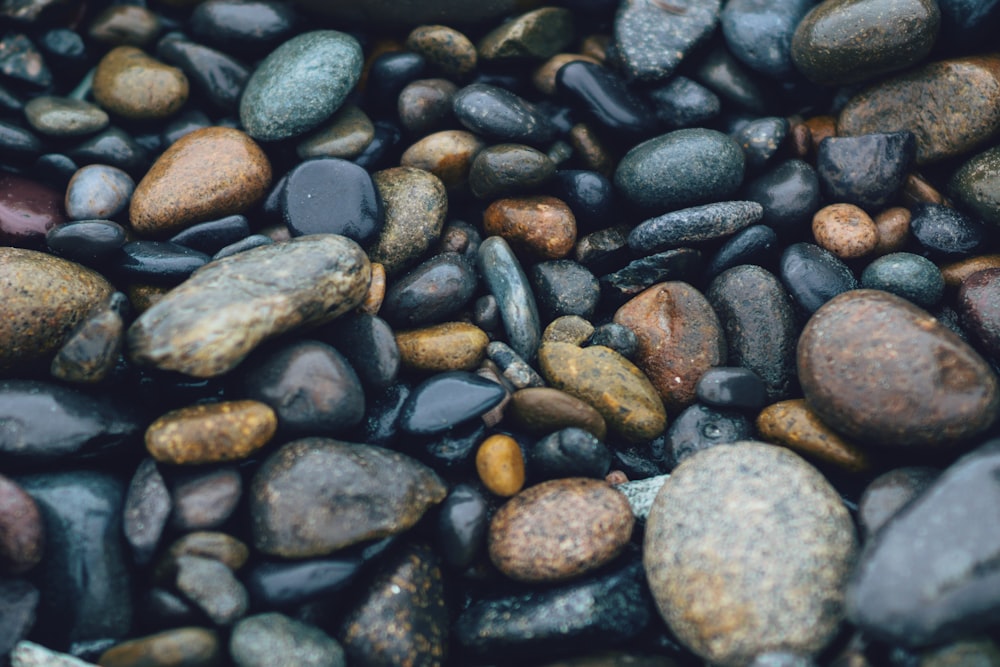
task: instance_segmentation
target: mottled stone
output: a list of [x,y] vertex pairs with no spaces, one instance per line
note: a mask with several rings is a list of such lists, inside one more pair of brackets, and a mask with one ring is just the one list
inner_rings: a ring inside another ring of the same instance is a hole
[[110,219],[116,216],[127,207],[135,187],[135,182],[127,173],[120,169],[105,165],[89,165],[75,172],[66,189],[65,206],[67,216],[72,220]]
[[48,136],[63,137],[84,136],[95,133],[105,128],[110,123],[107,113],[95,105],[80,99],[43,96],[31,99],[24,107],[25,116],[31,126],[41,134]]
[[[483,83],[474,83],[459,90],[453,97],[452,106],[455,117],[469,130],[490,140],[542,146],[553,139],[555,128],[550,120],[534,105],[507,89]],[[559,12],[567,11],[559,8]]]
[[325,125],[301,141],[296,148],[297,155],[304,160],[312,158],[329,157],[348,159],[357,157],[374,140],[375,128],[370,118],[356,105],[346,104],[335,113]]
[[138,362],[201,377],[209,377],[229,371],[263,340],[300,326],[326,322],[358,305],[364,297],[370,280],[370,265],[365,253],[351,240],[335,235],[315,235],[253,249],[212,262],[145,311],[128,330],[130,356]]
[[152,120],[165,118],[176,114],[188,99],[189,85],[187,78],[181,70],[163,63],[149,56],[134,46],[119,46],[107,53],[98,64],[93,79],[93,97],[101,106],[117,116],[132,120]]
[[802,332],[798,349],[799,380],[810,407],[825,423],[853,441],[891,447],[935,446],[943,448],[984,431],[996,420],[1000,398],[995,374],[975,351],[931,315],[897,296],[877,290],[856,290],[835,298],[812,317]]
[[174,233],[196,223],[245,212],[264,197],[271,183],[271,166],[267,157],[256,143],[241,131],[224,127],[209,127],[188,134],[171,145],[157,160],[136,187],[129,208],[130,221],[137,232],[150,236],[160,236]]
[[624,70],[630,79],[644,81],[656,81],[669,78],[689,53],[694,50],[710,36],[718,24],[722,2],[718,0],[700,0],[677,6],[670,4],[663,5],[643,0],[628,0],[620,4],[614,20],[614,40]]
[[[755,655],[771,650],[785,649],[808,655],[818,653],[835,635],[842,619],[843,589],[858,547],[852,522],[838,495],[821,474],[788,450],[759,443],[746,442],[715,447],[694,455],[672,473],[657,496],[646,523],[644,562],[649,585],[661,614],[676,637],[699,656],[716,664],[735,667],[747,664]],[[711,493],[710,488],[726,488],[726,493]]]
[[814,5],[810,0],[731,0],[726,3],[721,15],[721,28],[728,47],[736,58],[752,70],[780,79],[786,78],[795,71],[791,51],[792,38],[796,28],[802,18]]
[[147,429],[145,435],[146,448],[157,461],[176,465],[197,465],[244,459],[269,442],[277,428],[277,415],[268,405],[255,401],[228,401],[217,403],[195,405],[169,412],[155,420]]
[[479,60],[475,45],[461,32],[452,27],[437,24],[417,26],[407,37],[406,42],[407,48],[423,56],[430,64],[439,68],[449,77],[458,78],[464,77],[474,71]]
[[289,664],[298,667],[345,667],[346,663],[343,649],[339,643],[317,627],[293,619],[283,614],[270,612],[241,619],[234,627],[229,642],[229,651],[238,667],[267,667],[278,664]]
[[875,133],[858,136],[828,137],[820,141],[816,158],[818,175],[824,193],[830,202],[853,204],[872,213],[880,210],[895,199],[904,185],[916,154],[916,143],[913,133],[906,131],[887,133]]
[[663,485],[670,475],[658,475],[653,477],[614,484],[614,488],[625,496],[636,519],[643,521],[647,519],[655,499]]
[[940,270],[946,286],[953,288],[959,288],[963,282],[973,274],[983,270],[1000,268],[1000,252],[975,256],[941,265]]
[[566,428],[574,427],[588,431],[599,440],[605,440],[607,426],[604,419],[598,411],[588,403],[568,393],[549,387],[533,387],[519,390],[513,394],[508,410],[510,416],[518,425],[532,433],[543,434]]
[[965,328],[982,347],[986,354],[996,359],[1000,359],[1000,268],[989,268],[972,275],[962,282],[957,297],[957,308]]
[[198,531],[188,533],[174,542],[157,563],[155,573],[156,577],[169,576],[176,573],[177,559],[183,556],[198,556],[217,560],[234,572],[240,570],[246,563],[249,556],[249,550],[243,542],[227,534],[209,531]]
[[43,557],[45,541],[44,525],[37,504],[16,482],[0,474],[0,572],[4,576],[23,574],[37,565]]
[[896,468],[877,477],[868,484],[858,502],[858,523],[867,541],[873,537],[887,522],[913,500],[920,496],[923,492],[940,474],[940,470],[928,467],[906,467]]
[[354,543],[401,533],[415,524],[429,507],[444,499],[447,491],[435,473],[407,456],[368,445],[346,443],[322,438],[308,438],[284,445],[267,459],[255,475],[251,491],[250,508],[255,546],[264,553],[289,558],[302,558],[325,555]]
[[717,240],[731,235],[759,221],[763,215],[763,207],[756,202],[744,201],[729,201],[712,203],[670,212],[642,222],[629,233],[629,247],[637,253],[648,254],[698,243]]
[[861,287],[868,289],[877,289],[889,292],[906,299],[923,308],[931,308],[938,304],[944,294],[945,282],[942,273],[934,263],[924,257],[911,253],[891,253],[878,258],[866,267],[861,277]]
[[395,337],[402,365],[408,369],[426,372],[437,372],[461,370],[470,371],[475,369],[484,358],[489,339],[485,332],[473,325],[463,322],[450,322],[414,330],[397,332]]
[[525,462],[520,446],[514,438],[503,434],[495,434],[483,441],[477,449],[475,461],[477,473],[481,482],[494,495],[502,497],[511,497],[521,491],[525,482]]
[[866,473],[872,468],[872,461],[863,449],[841,437],[818,418],[803,398],[771,404],[760,412],[756,420],[756,426],[762,440],[787,447],[817,465],[831,467],[853,473]]
[[5,246],[12,246],[39,249],[44,247],[46,233],[66,221],[61,205],[63,196],[56,189],[14,174],[1,173],[0,178],[0,242]]
[[852,204],[839,203],[829,205],[819,210],[813,217],[812,232],[817,244],[841,259],[857,259],[873,252],[878,242],[878,230],[872,218],[862,209]]
[[211,667],[220,663],[223,655],[218,637],[215,632],[204,628],[188,627],[168,630],[123,642],[104,652],[97,661],[103,667],[155,667],[159,665],[171,665],[175,667]]
[[466,187],[473,159],[487,144],[473,133],[461,130],[446,130],[431,134],[417,141],[404,151],[400,159],[401,166],[423,169],[437,176],[449,191],[461,191]]
[[580,264],[570,260],[555,260],[536,263],[530,270],[530,276],[536,301],[540,314],[546,321],[567,315],[575,315],[586,318],[593,315],[601,295],[600,285],[596,277],[587,269]]
[[986,240],[987,230],[982,224],[958,210],[942,204],[922,203],[912,207],[911,212],[910,231],[912,236],[920,245],[927,255],[936,259],[954,259],[975,254],[980,250]]
[[445,186],[437,176],[425,170],[409,167],[397,167],[377,172],[373,176],[373,181],[384,206],[385,224],[377,240],[368,252],[371,261],[382,263],[390,277],[410,266],[440,238],[448,210],[448,200]]
[[569,45],[574,37],[574,15],[569,9],[558,7],[544,7],[521,15],[500,25],[481,38],[477,45],[477,50],[480,58],[485,61],[517,61],[529,59],[543,60],[557,53]]
[[800,242],[787,246],[782,254],[779,267],[781,281],[797,306],[808,314],[812,314],[825,303],[840,294],[856,289],[858,282],[851,268],[827,250],[811,243]]
[[123,532],[137,564],[143,565],[149,562],[157,547],[173,508],[173,503],[163,477],[160,473],[153,459],[146,457],[139,465],[132,477],[125,497],[123,511]]
[[556,165],[545,153],[522,144],[496,144],[478,151],[472,160],[468,175],[470,189],[477,198],[490,199],[533,191],[551,178],[555,172]]
[[483,213],[483,229],[486,234],[504,237],[514,248],[526,251],[533,256],[545,260],[561,259],[570,254],[576,239],[576,223],[574,215],[566,203],[554,197],[540,196],[501,199],[495,200]]
[[478,253],[478,268],[486,286],[497,301],[509,345],[524,359],[529,362],[534,359],[540,340],[541,327],[536,303],[530,285],[518,260],[504,238],[492,235],[481,243]]
[[175,582],[177,590],[201,610],[216,625],[227,626],[242,618],[247,612],[249,605],[249,598],[245,588],[226,565],[214,559],[197,556],[184,555],[177,558],[177,574]]

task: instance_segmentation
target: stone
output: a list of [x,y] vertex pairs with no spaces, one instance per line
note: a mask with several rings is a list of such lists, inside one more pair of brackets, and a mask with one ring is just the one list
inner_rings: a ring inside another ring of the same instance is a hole
[[5,577],[22,574],[29,571],[41,561],[44,553],[45,539],[44,524],[37,504],[17,483],[4,475],[0,475],[0,572]]
[[155,573],[157,577],[170,575],[176,573],[177,559],[183,556],[197,556],[217,560],[234,572],[240,570],[246,563],[249,556],[249,550],[246,545],[237,539],[224,533],[205,531],[189,532],[173,543],[157,564]]
[[421,372],[471,371],[478,367],[485,355],[489,339],[486,333],[476,326],[463,322],[450,322],[414,330],[396,332],[396,341],[403,367]]
[[[254,605],[267,605],[279,608],[284,608],[321,599],[342,590],[356,579],[367,560],[352,555],[339,558],[325,559],[314,558],[297,562],[275,561],[260,563],[246,575],[245,580]],[[373,557],[379,555],[376,548]]]
[[445,186],[439,178],[425,170],[408,167],[397,167],[377,172],[373,176],[373,182],[382,201],[385,213],[385,225],[369,252],[371,261],[383,264],[388,275],[393,276],[413,265],[441,236],[448,210],[448,200]]
[[629,247],[635,252],[643,255],[703,242],[714,241],[727,237],[759,221],[763,215],[763,207],[755,201],[729,201],[712,203],[670,212],[645,221],[633,228],[629,235]]
[[1000,225],[1000,199],[995,195],[1000,184],[1000,148],[991,148],[970,158],[954,173],[948,185],[949,194],[962,206],[980,219],[992,225]]
[[477,23],[499,18],[517,11],[523,11],[537,3],[509,0],[489,0],[472,5],[463,0],[435,0],[428,2],[409,1],[401,3],[396,0],[377,0],[363,5],[343,0],[298,0],[298,5],[336,19],[364,25],[408,25],[413,26],[437,22],[464,24]]
[[351,159],[361,154],[374,138],[375,128],[371,120],[360,108],[352,104],[344,104],[330,119],[328,123],[300,142],[296,149],[297,155],[302,159],[329,157]]
[[676,413],[694,402],[697,382],[708,368],[723,364],[727,358],[726,341],[718,318],[706,298],[690,285],[682,282],[666,282],[652,287],[630,300],[615,313],[614,321],[632,330],[638,339],[636,362],[656,389],[668,413]]
[[163,477],[157,468],[155,460],[147,457],[142,460],[132,477],[124,500],[123,515],[123,533],[132,551],[133,557],[137,564],[144,565],[150,561],[158,545],[173,509],[173,502]]
[[821,196],[820,184],[815,168],[802,160],[790,159],[778,163],[745,184],[741,194],[747,199],[761,204],[764,210],[760,222],[772,228],[776,231],[797,235],[800,229],[810,222],[816,211],[820,208]]
[[135,187],[135,183],[127,173],[117,168],[104,165],[90,165],[80,169],[74,174],[67,187],[65,199],[65,207],[68,217],[72,220],[110,219],[115,217],[127,207]]
[[94,18],[89,27],[88,34],[95,41],[113,46],[128,45],[142,48],[148,46],[162,28],[159,19],[154,12],[144,7],[143,6],[109,6]]
[[402,328],[409,328],[446,321],[454,316],[469,302],[476,290],[478,281],[473,263],[460,254],[453,252],[443,252],[426,260],[395,281],[387,290],[380,314],[387,322]]
[[812,231],[817,245],[843,260],[857,259],[872,253],[878,244],[878,230],[873,220],[864,210],[852,204],[839,203],[829,205],[819,210],[813,218]]
[[501,434],[495,434],[483,441],[478,447],[475,460],[477,472],[480,480],[487,489],[496,496],[505,497],[515,496],[525,484],[525,462],[519,445],[512,437]]
[[304,161],[290,171],[281,190],[279,206],[283,220],[292,237],[320,234],[335,234],[347,237],[365,247],[371,245],[381,232],[384,224],[384,208],[371,177],[365,169],[349,161],[336,158],[322,158]]
[[545,260],[562,259],[570,253],[576,240],[576,222],[573,213],[566,203],[554,197],[543,195],[539,196],[497,199],[487,207],[483,214],[483,230],[486,235],[502,237],[515,248],[525,251],[532,256]]
[[839,436],[836,432],[821,421],[802,398],[778,402],[764,408],[757,416],[756,426],[762,440],[787,447],[816,465],[854,473],[867,473],[874,467],[871,458],[865,450]]
[[241,94],[250,76],[250,70],[243,64],[229,55],[179,36],[168,35],[157,43],[156,53],[159,58],[181,69],[189,79],[199,98],[209,103],[212,109],[230,113],[237,109]]
[[531,433],[544,434],[567,428],[579,428],[589,432],[599,440],[605,440],[607,426],[604,419],[596,409],[586,402],[568,393],[549,387],[528,387],[513,393],[507,412],[517,424]]
[[248,610],[249,600],[246,590],[228,567],[214,559],[185,555],[177,558],[177,574],[175,583],[177,590],[198,607],[216,625],[227,626],[242,618]]
[[524,360],[530,362],[535,358],[540,341],[541,327],[536,303],[529,283],[520,263],[510,247],[502,237],[492,235],[481,243],[478,251],[477,264],[484,283],[491,294],[496,298],[508,343]]
[[944,294],[945,282],[942,273],[934,263],[922,256],[906,252],[886,254],[872,261],[864,270],[861,277],[861,287],[868,289],[876,289],[886,291],[906,299],[918,306],[927,309],[932,308],[940,302]]
[[540,372],[551,385],[590,404],[603,416],[610,431],[628,441],[640,441],[649,440],[661,434],[666,427],[666,413],[659,395],[649,379],[633,364],[613,350],[600,346],[584,348],[561,342],[546,342],[539,351]]
[[469,484],[458,484],[452,488],[440,508],[436,533],[438,550],[446,564],[459,569],[470,567],[479,555],[486,542],[486,533],[488,524],[486,500],[477,488]]
[[187,134],[170,146],[157,160],[136,187],[129,208],[129,219],[136,231],[146,236],[163,236],[175,233],[196,223],[217,219],[228,215],[244,213],[264,197],[271,183],[271,164],[261,148],[242,131],[224,127],[209,127]]
[[633,260],[617,271],[601,276],[602,297],[607,304],[620,305],[656,284],[668,281],[694,280],[702,267],[702,255],[700,251],[689,248],[678,248],[653,254]]
[[533,477],[541,480],[560,479],[571,477],[587,477],[597,479],[604,479],[611,466],[612,455],[606,444],[589,432],[575,427],[568,427],[557,431],[537,441],[530,451],[531,470]]
[[474,134],[463,130],[446,130],[427,135],[413,144],[405,150],[400,158],[400,166],[423,169],[438,177],[449,192],[460,192],[466,188],[473,159],[486,146],[485,142]]
[[96,163],[105,164],[123,169],[135,178],[143,175],[148,168],[152,158],[147,149],[138,143],[131,135],[116,127],[112,126],[96,135],[87,139],[73,148],[67,151],[67,156],[73,160],[75,164],[87,164]]
[[887,522],[913,500],[920,496],[923,492],[940,474],[940,470],[928,467],[913,466],[894,469],[880,475],[868,484],[858,502],[858,522],[867,543]]
[[[363,385],[367,388],[379,391],[391,386],[396,380],[400,366],[400,357],[393,331],[383,319],[363,313],[356,313],[337,319],[330,327],[330,340],[347,360]],[[344,405],[356,405],[356,401],[350,401]],[[352,409],[349,414],[356,414]]]
[[341,106],[360,78],[363,60],[361,47],[355,38],[345,33],[333,30],[317,30],[301,34],[285,42],[267,56],[252,74],[243,92],[239,107],[240,121],[250,136],[261,141],[275,141],[299,136],[317,127],[330,118]]
[[474,71],[478,60],[477,48],[466,35],[451,26],[436,25],[421,25],[413,29],[406,38],[406,45],[408,49],[420,54],[432,65],[440,69],[450,78],[460,79]]
[[615,484],[614,488],[625,496],[636,519],[644,521],[648,518],[649,512],[659,491],[670,475],[657,475],[657,476]]
[[477,49],[480,58],[485,61],[515,61],[527,59],[543,60],[554,55],[568,46],[574,39],[574,15],[569,9],[558,7],[543,7],[521,15],[495,28],[480,39]]
[[695,403],[682,411],[671,424],[666,434],[663,462],[668,469],[672,469],[697,452],[720,445],[743,441],[753,436],[753,425],[746,416],[732,410],[718,409]]
[[103,667],[135,667],[145,665],[171,664],[180,667],[206,667],[220,663],[223,656],[217,633],[203,628],[189,627],[173,629],[123,642],[103,652],[97,662]]
[[480,417],[500,403],[508,395],[502,385],[465,371],[451,371],[433,375],[415,388],[403,404],[399,417],[399,426],[403,431],[413,435],[437,435],[450,430],[456,426]]
[[205,253],[215,253],[244,239],[250,235],[249,222],[245,216],[239,215],[231,215],[218,219],[196,224],[181,231],[169,239],[172,242]]
[[[455,117],[469,130],[489,140],[541,146],[552,140],[556,130],[550,120],[533,105],[507,89],[483,83],[473,83],[459,90],[453,97],[452,106]],[[557,9],[562,12],[567,10]]]
[[[858,549],[853,524],[838,495],[821,474],[788,450],[760,443],[744,442],[714,447],[694,455],[673,471],[656,497],[647,520],[643,556],[648,583],[660,613],[678,640],[702,658],[723,666],[745,665],[761,652],[783,649],[806,655],[816,654],[835,636],[843,616],[844,587]],[[710,493],[705,490],[722,485],[727,493]]]
[[879,256],[904,250],[910,238],[910,230],[911,214],[908,208],[902,207],[890,207],[877,214],[874,219],[878,232],[879,241],[873,253]]
[[327,322],[355,307],[365,296],[371,276],[370,263],[361,248],[347,238],[335,235],[315,235],[253,249],[212,262],[150,307],[129,328],[127,337],[130,356],[137,362],[200,377],[210,377],[227,372],[240,363],[251,350],[264,340],[300,326]]
[[762,379],[758,374],[746,367],[720,367],[709,368],[701,376],[696,386],[696,395],[698,400],[714,407],[753,411],[758,410],[764,406],[767,399],[766,388]]
[[0,632],[0,652],[6,656],[29,634],[35,622],[35,613],[39,600],[39,593],[37,588],[23,578],[5,578],[0,583]]
[[376,447],[321,438],[307,438],[286,444],[266,459],[255,475],[251,488],[250,511],[255,547],[263,553],[286,558],[305,558],[326,555],[349,545],[400,533],[412,527],[430,507],[442,501],[447,491],[434,472],[405,455]]
[[718,0],[701,0],[680,6],[651,3],[641,0],[628,0],[619,6],[614,20],[613,37],[624,71],[630,80],[647,81],[659,81],[669,78],[689,54],[706,41],[718,24],[722,2]]
[[798,344],[798,375],[808,404],[821,420],[847,438],[860,444],[872,442],[884,447],[945,447],[983,432],[996,420],[1000,397],[995,374],[973,349],[932,316],[898,296],[875,290],[856,290],[837,297],[815,314],[805,326]]
[[736,58],[752,70],[779,79],[787,78],[795,72],[791,50],[792,38],[799,23],[814,4],[807,0],[730,0],[722,10],[720,24],[728,47]]
[[172,474],[171,494],[173,502],[173,509],[170,519],[171,528],[183,532],[214,529],[224,524],[234,513],[243,496],[243,480],[237,468],[230,466],[196,468]]
[[400,123],[404,129],[416,136],[422,136],[447,126],[453,119],[453,99],[458,90],[457,86],[447,79],[434,78],[432,79],[419,79],[406,85],[399,94],[397,107]]
[[163,63],[145,54],[142,50],[132,46],[118,46],[106,54],[97,65],[93,81],[93,97],[99,105],[113,114],[129,120],[152,120],[161,119],[174,115],[188,99],[189,85],[187,78],[181,70]]
[[545,153],[523,144],[506,144],[493,145],[478,151],[472,161],[468,174],[469,186],[474,196],[480,199],[489,199],[532,192],[552,178],[557,166]]
[[827,302],[840,294],[856,289],[859,284],[851,269],[831,252],[815,244],[802,242],[787,246],[781,256],[779,269],[781,281],[797,306],[810,315]]
[[31,126],[42,135],[58,137],[73,137],[90,135],[103,129],[109,124],[109,118],[106,112],[96,105],[80,99],[43,96],[31,99],[24,107],[25,116]]
[[828,0],[810,10],[798,25],[791,43],[791,55],[797,69],[813,82],[828,85],[855,83],[906,68],[919,62],[932,50],[939,31],[941,15],[936,2],[929,0],[878,0],[874,2],[857,0]]
[[682,75],[675,75],[662,84],[650,89],[648,94],[654,105],[654,111],[659,121],[665,128],[670,130],[702,126],[719,116],[721,109],[721,102],[718,96],[706,87],[691,79]]
[[745,156],[746,168],[749,173],[759,172],[762,168],[766,167],[777,154],[782,146],[789,131],[789,122],[784,118],[773,116],[768,116],[751,121],[732,134],[733,138],[741,145]]
[[822,189],[830,202],[853,204],[867,211],[874,212],[883,209],[896,198],[903,186],[916,155],[916,139],[910,131],[875,133],[857,136],[827,137],[820,142],[816,157],[817,171]]
[[983,225],[953,208],[940,204],[924,203],[913,206],[910,228],[911,235],[931,257],[942,259],[955,259],[976,254],[985,241],[986,231]]
[[[992,56],[970,56],[931,63],[873,85],[850,99],[841,111],[837,121],[838,134],[847,136],[905,130],[912,132],[917,140],[916,163],[920,166],[973,151],[995,136],[1000,127],[1000,111],[995,103],[1000,96],[1000,59]],[[946,133],[941,131],[940,118],[954,118]]]
[[601,295],[600,285],[596,277],[588,270],[578,263],[570,260],[554,260],[536,263],[530,270],[530,277],[537,306],[542,317],[546,321],[567,315],[575,315],[586,318],[594,313]]
[[41,645],[28,641],[19,641],[10,654],[11,667],[98,667],[92,663],[85,662],[67,654],[53,651]]
[[196,5],[191,13],[189,26],[194,37],[200,42],[240,56],[263,56],[291,35],[298,18],[291,6],[268,0],[210,0]]
[[965,328],[980,345],[987,355],[995,359],[1000,359],[1000,268],[989,268],[972,275],[962,282],[957,295],[957,309]]
[[291,664],[301,667],[346,667],[344,651],[338,642],[315,626],[300,622],[280,613],[268,612],[244,618],[234,626],[229,643],[229,652],[238,667],[264,667],[277,664]]
[[628,88],[623,78],[599,64],[582,61],[573,61],[560,68],[555,77],[556,90],[565,98],[581,107],[593,121],[618,136],[631,139],[646,138],[658,129],[657,117],[652,107],[641,97]]
[[13,246],[40,250],[44,248],[46,233],[66,221],[61,205],[62,197],[58,191],[43,184],[17,175],[2,173],[0,177],[0,242],[5,246]]
[[277,428],[277,416],[270,407],[257,401],[226,401],[218,403],[193,405],[166,413],[151,423],[145,434],[146,448],[156,461],[176,465],[198,465],[244,459],[269,442]]
[[1000,253],[978,255],[940,265],[940,270],[946,286],[953,288],[959,288],[965,279],[982,270],[1000,268]]

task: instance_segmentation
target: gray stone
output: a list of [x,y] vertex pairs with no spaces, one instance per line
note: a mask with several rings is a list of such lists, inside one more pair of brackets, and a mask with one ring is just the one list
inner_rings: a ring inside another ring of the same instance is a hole
[[244,618],[234,626],[230,639],[230,653],[238,667],[269,667],[280,664],[289,667],[345,667],[346,663],[343,649],[338,642],[316,627],[297,621],[275,611]]
[[35,130],[44,135],[58,137],[76,137],[95,133],[105,128],[109,122],[109,116],[102,108],[80,99],[40,96],[33,99],[24,106],[24,113],[29,123]]
[[523,359],[529,362],[534,359],[540,342],[541,328],[537,306],[530,285],[515,255],[502,237],[494,236],[484,240],[479,248],[478,265],[486,286],[497,300],[509,344]]
[[759,221],[763,215],[763,208],[758,202],[744,201],[722,201],[675,211],[647,220],[635,227],[629,234],[629,245],[635,252],[643,254],[653,253],[694,243],[712,241],[729,236]]
[[994,147],[972,157],[955,172],[949,184],[949,192],[959,202],[981,219],[994,225],[1000,225],[1000,147]]
[[665,474],[643,479],[624,482],[613,487],[625,496],[636,519],[643,521],[647,519],[655,499],[663,485],[670,476]]
[[15,647],[10,656],[11,667],[97,667],[94,663],[86,662],[69,655],[51,650],[41,645],[28,641],[21,641]]
[[245,615],[249,606],[249,597],[247,591],[226,565],[216,559],[197,556],[183,555],[176,559],[177,572],[176,581],[177,589],[200,609],[215,623],[221,626],[230,625]]
[[627,0],[622,2],[615,17],[613,38],[626,74],[630,79],[642,81],[658,81],[670,77],[687,55],[708,38],[714,30],[720,17],[721,0],[694,0],[676,4],[646,0]]
[[440,237],[448,210],[448,198],[444,185],[438,177],[425,170],[408,167],[396,167],[377,172],[372,177],[385,210],[385,224],[376,242],[369,251],[370,261],[382,263],[388,275],[392,276],[409,267]]

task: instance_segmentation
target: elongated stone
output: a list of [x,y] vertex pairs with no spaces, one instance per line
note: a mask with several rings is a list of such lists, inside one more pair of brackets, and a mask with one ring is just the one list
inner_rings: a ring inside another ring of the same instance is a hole
[[479,248],[478,261],[480,271],[489,290],[496,297],[510,346],[527,361],[534,359],[541,337],[541,325],[536,303],[529,282],[516,257],[505,240],[497,235],[484,240]]

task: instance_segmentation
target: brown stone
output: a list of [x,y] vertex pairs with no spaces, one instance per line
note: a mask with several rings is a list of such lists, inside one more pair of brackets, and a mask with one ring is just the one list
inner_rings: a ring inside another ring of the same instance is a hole
[[136,187],[129,209],[130,220],[136,231],[143,235],[160,236],[174,233],[196,223],[245,212],[263,197],[270,186],[272,172],[267,156],[253,140],[241,131],[223,127],[208,127],[193,132],[176,141],[157,160]]
[[902,251],[910,237],[910,227],[911,215],[908,208],[901,207],[893,207],[884,210],[874,217],[874,221],[877,231],[878,241],[873,253],[880,256],[891,253]]
[[572,211],[566,203],[549,195],[498,199],[487,208],[483,216],[483,227],[486,234],[502,236],[515,248],[525,251],[536,258],[545,260],[562,259],[570,253],[576,240],[576,222]]
[[975,273],[964,280],[958,292],[956,306],[966,330],[971,333],[974,339],[989,356],[1000,360],[1000,268],[990,268]]
[[542,435],[571,427],[581,428],[589,432],[602,442],[606,436],[606,422],[599,412],[589,404],[565,392],[549,387],[535,387],[522,389],[513,393],[508,413],[517,424],[529,432]]
[[931,203],[951,206],[951,202],[946,199],[936,188],[920,175],[916,173],[909,173],[905,181],[901,193],[902,203],[906,206],[911,206],[922,203]]
[[957,288],[969,277],[975,273],[987,269],[1000,268],[1000,254],[988,254],[971,257],[940,266],[941,273],[947,287]]
[[586,168],[596,171],[609,179],[615,171],[616,164],[608,148],[592,128],[587,123],[578,123],[571,128],[569,135],[570,144]]
[[475,46],[468,37],[454,28],[442,25],[425,25],[415,28],[407,37],[406,46],[409,50],[423,55],[429,63],[440,68],[447,76],[459,79],[473,72],[476,68],[478,57]]
[[839,203],[824,207],[815,213],[812,223],[812,231],[817,244],[842,259],[854,259],[866,256],[874,251],[879,241],[878,229],[875,223],[863,209],[851,204]]
[[19,247],[41,250],[45,248],[45,236],[47,231],[67,221],[62,207],[63,196],[59,191],[45,185],[14,174],[0,173],[0,245]]
[[297,155],[303,160],[312,158],[329,157],[352,159],[361,154],[374,138],[375,130],[374,125],[365,112],[353,104],[345,104],[317,129],[299,142],[296,148]]
[[857,519],[866,537],[871,537],[908,503],[922,493],[940,474],[939,470],[927,467],[906,467],[895,469],[881,475],[872,481],[865,489],[858,503]]
[[140,314],[148,309],[165,296],[171,289],[169,286],[157,285],[131,284],[126,289],[130,303],[137,313]]
[[0,576],[19,575],[30,570],[40,562],[44,554],[45,540],[45,530],[41,514],[33,498],[14,481],[0,474]]
[[651,287],[630,300],[615,313],[614,321],[631,329],[638,339],[638,348],[634,359],[657,390],[668,412],[679,412],[695,401],[695,387],[702,374],[710,367],[724,365],[727,359],[726,340],[717,316],[703,295],[685,282],[667,282]]
[[146,431],[145,438],[147,450],[159,462],[180,465],[194,465],[244,459],[269,441],[277,429],[277,416],[267,404],[246,400],[195,405],[168,412],[153,422]]
[[525,463],[520,447],[515,439],[505,434],[495,434],[485,439],[478,447],[475,460],[477,473],[484,486],[493,494],[502,497],[510,497],[521,491],[525,482]]
[[600,63],[605,63],[608,57],[608,50],[611,43],[611,39],[610,35],[604,34],[592,34],[587,36],[581,41],[580,48],[581,53],[596,60]]
[[583,478],[564,478],[546,482],[530,487],[513,498],[497,511],[491,522],[488,535],[489,557],[498,569],[512,579],[528,582],[557,582],[573,578],[595,569],[615,558],[630,540],[634,522],[632,512],[625,496],[603,481]]
[[98,104],[109,112],[131,120],[149,120],[166,118],[176,113],[188,99],[189,87],[187,78],[180,69],[167,65],[149,56],[141,50],[132,46],[119,46],[107,53],[100,61],[95,71],[93,82],[93,95]]
[[120,643],[104,652],[97,661],[101,667],[162,667],[166,665],[173,667],[213,667],[222,664],[223,654],[218,637],[214,631],[198,627],[187,627],[167,630],[156,634],[145,636]]
[[763,440],[785,446],[816,464],[830,466],[853,473],[866,473],[873,467],[869,456],[858,446],[846,441],[826,425],[816,416],[803,399],[795,399],[772,404],[761,411],[756,420],[757,429]]
[[461,130],[447,130],[428,135],[407,148],[400,159],[400,165],[422,169],[436,175],[449,191],[461,191],[467,184],[470,170],[474,158],[487,145],[473,133]]
[[567,343],[576,346],[581,346],[588,340],[595,330],[594,326],[587,320],[577,315],[566,315],[557,318],[550,323],[542,333],[541,343],[554,342]]
[[385,266],[374,261],[371,265],[371,283],[363,301],[357,308],[359,312],[373,315],[377,315],[380,309],[386,293],[387,281]]
[[157,15],[146,7],[134,5],[111,5],[103,10],[91,23],[88,32],[89,36],[97,42],[113,46],[125,46],[146,47],[156,38],[161,26]]
[[507,62],[517,62],[527,59],[546,59],[569,45],[574,36],[574,26],[573,13],[567,8],[546,6],[533,11],[522,14],[502,23],[481,38],[476,46],[481,60]]
[[20,248],[0,247],[0,327],[0,373],[40,361],[47,361],[60,348],[79,323],[105,303],[114,290],[111,284],[98,273],[75,263],[44,253]]
[[838,134],[850,136],[879,132],[911,131],[917,139],[917,164],[926,164],[975,150],[995,136],[1000,128],[1000,55],[964,57],[932,63],[869,87],[850,100],[840,113],[838,120]]
[[460,370],[473,371],[484,358],[489,339],[485,332],[471,324],[463,322],[450,322],[395,334],[402,365],[412,370],[431,372],[438,372]]
[[996,376],[979,354],[932,316],[901,297],[877,290],[855,290],[839,295],[822,306],[806,324],[798,343],[798,374],[806,400],[823,422],[853,442],[891,447],[944,447],[982,433],[995,421],[1000,407],[1000,394]]
[[825,138],[837,136],[837,121],[835,117],[827,115],[815,116],[805,120],[803,124],[809,129],[809,133],[811,143],[810,150],[810,155],[815,157],[818,152],[819,145]]
[[532,76],[532,82],[536,89],[547,95],[556,95],[556,75],[561,67],[571,62],[581,61],[596,64],[601,64],[598,60],[590,56],[576,53],[561,53],[553,56],[535,70]]

